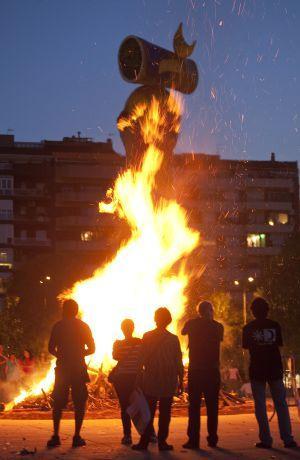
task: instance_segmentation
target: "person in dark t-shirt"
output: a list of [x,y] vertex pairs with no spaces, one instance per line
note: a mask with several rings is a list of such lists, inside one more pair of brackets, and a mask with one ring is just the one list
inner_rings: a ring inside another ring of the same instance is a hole
[[200,317],[187,321],[182,330],[182,335],[188,335],[189,357],[188,385],[189,403],[188,442],[184,444],[183,448],[194,449],[199,449],[200,427],[200,408],[202,395],[204,395],[207,411],[208,446],[216,447],[218,440],[217,430],[218,422],[218,406],[220,383],[219,361],[220,353],[220,344],[223,339],[224,330],[223,325],[213,319],[213,305],[209,302],[205,301],[200,303],[198,309]]
[[82,321],[76,318],[78,311],[78,305],[73,299],[64,300],[63,307],[63,318],[53,326],[48,347],[49,353],[56,357],[55,381],[53,393],[53,416],[54,434],[47,444],[48,448],[52,448],[60,445],[59,428],[62,412],[68,401],[69,391],[71,389],[75,412],[75,432],[72,445],[74,447],[84,446],[86,444],[84,439],[80,437],[80,432],[85,412],[85,408],[88,394],[87,393],[86,383],[89,382],[89,378],[85,361],[85,356],[92,355],[95,351],[95,346],[91,331],[88,325]]
[[249,373],[255,405],[255,413],[259,427],[259,435],[260,441],[255,446],[259,448],[271,448],[273,440],[271,436],[266,407],[266,383],[268,383],[270,388],[271,394],[277,414],[281,439],[283,440],[285,447],[298,447],[292,436],[289,412],[285,397],[285,390],[283,382],[283,370],[281,356],[279,349],[283,344],[280,324],[268,318],[269,306],[265,299],[258,297],[252,303],[251,310],[255,319],[243,327],[243,348],[249,349],[250,359]]

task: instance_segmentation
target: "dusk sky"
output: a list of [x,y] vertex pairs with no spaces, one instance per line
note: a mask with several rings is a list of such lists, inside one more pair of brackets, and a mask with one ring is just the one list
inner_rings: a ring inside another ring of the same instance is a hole
[[7,133],[10,128],[18,141],[38,141],[42,139],[60,139],[80,131],[83,135],[100,141],[112,136],[116,151],[124,152],[116,126],[116,119],[130,93],[136,86],[123,81],[118,71],[117,56],[120,43],[128,34],[135,34],[172,50],[173,35],[182,20],[187,41],[198,40],[193,57],[200,70],[200,82],[194,94],[185,97],[185,113],[181,136],[176,151],[218,153],[224,158],[253,159],[268,159],[272,150],[280,160],[296,160],[300,158],[300,93],[299,88],[300,66],[300,0],[0,0],[0,133]]

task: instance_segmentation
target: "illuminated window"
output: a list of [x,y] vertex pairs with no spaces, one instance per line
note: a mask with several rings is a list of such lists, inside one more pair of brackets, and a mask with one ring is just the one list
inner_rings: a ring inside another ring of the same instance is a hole
[[0,262],[7,262],[8,258],[8,253],[6,251],[2,250],[0,252]]
[[270,213],[268,217],[267,222],[270,226],[280,225],[284,225],[288,223],[289,221],[289,217],[287,213],[273,212],[271,213]]
[[250,247],[265,247],[266,245],[266,235],[264,234],[248,234],[247,239],[247,246]]
[[0,262],[0,269],[12,269],[12,264],[10,263],[4,263]]
[[93,232],[91,231],[86,231],[81,233],[81,240],[84,241],[91,241],[93,238]]
[[288,218],[288,214],[286,213],[278,213],[278,223],[283,224],[287,224],[289,219]]

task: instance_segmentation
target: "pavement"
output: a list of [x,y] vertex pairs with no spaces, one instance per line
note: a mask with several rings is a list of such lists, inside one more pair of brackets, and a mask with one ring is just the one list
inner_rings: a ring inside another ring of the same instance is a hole
[[[48,451],[45,447],[46,442],[52,434],[52,425],[50,420],[18,420],[4,419],[0,420],[0,460],[22,459],[20,452],[23,448],[33,452],[36,447],[36,454],[24,455],[25,458],[36,460],[44,459],[55,460],[71,459],[78,460],[113,460],[117,459],[124,460],[195,460],[200,458],[229,460],[228,459],[256,460],[273,459],[279,460],[288,459],[300,459],[300,449],[284,449],[279,437],[276,416],[271,423],[271,428],[274,440],[274,448],[270,450],[259,450],[253,446],[257,439],[257,427],[255,418],[253,414],[240,414],[236,415],[221,415],[219,427],[219,448],[213,449],[206,446],[206,417],[203,417],[202,422],[201,451],[190,451],[182,449],[182,445],[186,440],[187,417],[177,417],[172,419],[169,440],[174,446],[174,452],[159,453],[156,445],[152,445],[147,453],[135,452],[128,447],[120,445],[121,433],[121,423],[119,419],[97,419],[85,421],[82,434],[88,443],[85,448],[72,449],[71,444],[73,432],[73,421],[68,419],[62,420],[61,431],[62,446]],[[295,438],[300,444],[300,424],[296,410],[292,407],[291,414]],[[138,441],[138,437],[134,432],[134,440]]]

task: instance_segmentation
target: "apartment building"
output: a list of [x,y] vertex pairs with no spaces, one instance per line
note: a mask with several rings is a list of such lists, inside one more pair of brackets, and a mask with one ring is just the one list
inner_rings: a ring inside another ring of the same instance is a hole
[[299,229],[299,174],[297,162],[277,162],[273,152],[269,161],[251,161],[223,160],[217,155],[193,154],[183,154],[174,156],[176,184],[178,198],[189,213],[191,223],[201,231],[202,254],[201,258],[206,266],[207,273],[216,283],[229,289],[233,284],[243,286],[250,278],[250,282],[258,276],[263,263],[267,258],[279,254],[287,238]]
[[98,202],[105,197],[106,190],[111,186],[119,171],[125,165],[125,159],[113,150],[112,142],[93,142],[89,139],[78,136],[66,137],[61,141],[44,141],[35,143],[15,141],[13,135],[0,135],[0,295],[5,293],[5,283],[12,273],[24,260],[46,253],[76,253],[82,260],[91,265],[95,264],[112,251],[118,236],[118,225],[113,216],[98,214]]
[[105,143],[91,143],[88,139],[78,138],[66,138],[61,142],[46,142],[47,148],[51,149],[54,163],[54,186],[55,226],[54,243],[56,253],[65,252],[80,253],[82,261],[95,268],[99,265],[99,261],[104,259],[115,249],[119,228],[119,221],[111,214],[99,214],[98,202],[106,198],[106,192],[113,184],[114,180],[125,163],[125,159],[114,151],[110,139]]
[[1,134],[0,139],[0,293],[5,292],[5,283],[11,274],[14,267],[25,260],[39,254],[51,251],[53,246],[53,189],[52,185],[53,167],[52,158],[41,148],[39,143],[14,143],[14,136]]
[[[115,252],[123,238],[128,235],[128,227],[113,215],[98,213],[98,204],[125,164],[125,158],[114,151],[111,140],[104,142],[95,142],[78,134],[60,141],[16,142],[13,135],[0,135],[0,294],[5,292],[4,286],[7,279],[23,260],[45,253],[70,253],[78,255],[83,263],[94,268]],[[242,286],[250,278],[256,278],[265,259],[278,254],[287,238],[299,229],[299,195],[298,166],[296,162],[277,162],[274,153],[268,161],[252,161],[224,160],[217,155],[195,154],[186,153],[173,156],[173,181],[176,198],[186,208],[191,225],[200,230],[201,244],[198,263],[206,266],[205,275],[211,278],[218,286],[230,290],[236,281]]]

